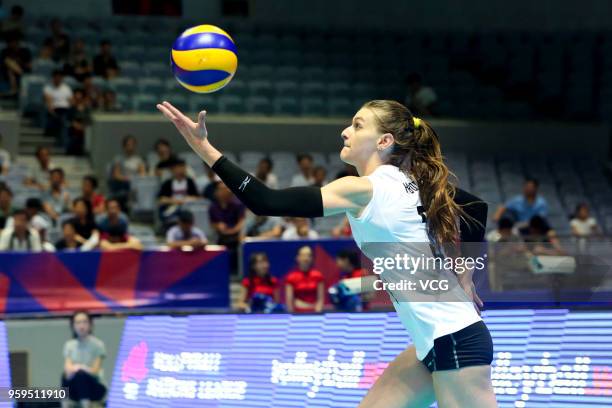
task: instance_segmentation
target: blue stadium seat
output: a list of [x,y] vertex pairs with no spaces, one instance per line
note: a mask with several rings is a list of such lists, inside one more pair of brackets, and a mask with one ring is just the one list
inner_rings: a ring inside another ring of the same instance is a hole
[[138,85],[140,92],[147,93],[157,94],[158,95],[164,92],[164,88],[163,84],[161,80],[157,78],[147,77],[143,77],[138,81]]
[[189,105],[188,98],[185,94],[177,93],[167,93],[162,95],[158,101],[168,101],[178,108],[180,110],[184,112],[189,110]]
[[132,46],[128,46],[122,47],[123,55],[124,58],[136,61],[143,61],[145,58],[145,53],[146,51],[141,44],[139,47],[138,45],[134,45]]
[[136,195],[136,199],[134,205],[134,210],[139,211],[154,211],[157,207],[157,195],[159,187],[159,182],[156,176],[144,176],[142,177],[137,177],[132,180],[132,188]]
[[247,110],[249,113],[256,114],[271,115],[273,112],[273,107],[270,98],[265,97],[261,96],[251,96],[245,100],[246,103]]
[[169,62],[148,62],[143,64],[144,72],[147,76],[158,77],[162,78],[172,74],[172,70]]
[[208,112],[217,113],[219,109],[218,104],[218,97],[210,95],[202,94],[192,94],[189,98],[188,105],[189,103],[189,112],[200,112],[201,110],[205,110]]
[[277,97],[286,98],[296,98],[299,94],[299,90],[297,82],[292,80],[283,80],[275,83],[275,91]]
[[272,97],[274,92],[273,90],[271,81],[267,80],[254,80],[249,83],[250,95],[255,96]]
[[55,62],[49,60],[39,59],[35,59],[32,63],[32,74],[41,76],[46,77],[50,77],[53,70],[59,67]]
[[330,98],[328,102],[328,114],[331,116],[343,117],[345,118],[349,116],[354,114],[356,108],[351,104],[351,100],[347,98]]
[[156,106],[158,102],[159,104],[159,99],[157,95],[149,93],[140,93],[142,94],[137,94],[133,96],[133,109],[138,112],[157,112]]
[[226,95],[234,95],[238,96],[245,97],[249,94],[249,88],[248,90],[247,85],[244,80],[238,79],[232,79],[232,81],[224,87],[221,91],[222,94]]
[[[275,78],[279,81],[289,80],[290,81],[295,81],[299,80],[300,76],[300,71],[298,67],[289,65],[291,66],[279,66],[275,74]],[[287,61],[283,61],[283,63],[287,63]]]
[[129,61],[121,61],[118,63],[120,68],[120,74],[125,77],[130,77],[136,79],[142,77],[144,73],[143,72],[140,63],[133,61]]
[[23,76],[21,84],[20,95],[20,109],[25,112],[31,112],[43,107],[43,88],[47,80],[45,77],[37,75],[28,75]]
[[219,97],[218,104],[219,102],[219,109],[221,113],[234,114],[242,114],[246,112],[246,108],[245,106],[244,99],[238,96],[224,95]]
[[279,97],[274,99],[273,106],[274,104],[274,113],[280,115],[300,115],[300,106],[297,101],[296,97]]
[[333,82],[328,85],[327,88],[330,97],[335,98],[349,98],[352,94],[350,84],[347,82]]
[[313,81],[309,81],[302,84],[301,91],[301,95],[306,98],[322,98],[327,96],[327,90],[323,82]]
[[325,102],[323,98],[313,97],[310,97],[301,99],[301,111],[302,115],[307,116],[327,116],[327,108]]

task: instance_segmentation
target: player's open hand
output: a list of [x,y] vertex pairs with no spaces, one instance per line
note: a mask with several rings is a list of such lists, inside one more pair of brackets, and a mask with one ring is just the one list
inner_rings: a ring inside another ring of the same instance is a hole
[[185,115],[178,109],[165,100],[162,104],[157,104],[157,108],[174,124],[177,129],[189,144],[194,149],[207,139],[208,134],[205,123],[206,111],[201,111],[198,116],[198,122],[193,122],[190,118]]

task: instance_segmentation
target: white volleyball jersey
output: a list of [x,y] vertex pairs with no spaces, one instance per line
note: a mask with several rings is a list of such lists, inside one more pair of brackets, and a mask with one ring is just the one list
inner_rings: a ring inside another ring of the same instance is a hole
[[[373,187],[373,196],[358,218],[347,213],[353,236],[359,248],[363,250],[365,255],[371,259],[377,254],[368,253],[368,243],[421,243],[419,251],[430,246],[424,244],[429,242],[427,226],[419,212],[421,204],[417,183],[394,165],[381,165],[368,177]],[[434,345],[434,339],[460,330],[482,319],[475,310],[472,302],[466,301],[398,301],[392,290],[388,291],[400,319],[412,338],[416,348],[417,359],[422,360]],[[385,271],[380,276],[382,280],[394,281],[401,280],[401,274],[395,273],[385,277]],[[469,300],[461,288],[457,286],[465,300]],[[429,248],[424,256],[434,256]],[[401,293],[405,300],[407,294]],[[414,256],[421,256],[415,252]]]

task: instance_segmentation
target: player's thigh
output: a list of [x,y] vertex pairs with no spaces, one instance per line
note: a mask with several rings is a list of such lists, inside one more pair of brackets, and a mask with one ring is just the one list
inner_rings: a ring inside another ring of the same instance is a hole
[[359,406],[359,408],[427,408],[435,401],[432,376],[426,367],[417,359],[415,348],[411,346],[396,357],[389,365],[371,388]]
[[437,371],[432,374],[433,382],[438,405],[438,408],[462,408],[466,407],[475,408],[492,408],[497,407],[497,403],[491,381],[491,367],[488,365],[478,365],[465,367],[458,369]]

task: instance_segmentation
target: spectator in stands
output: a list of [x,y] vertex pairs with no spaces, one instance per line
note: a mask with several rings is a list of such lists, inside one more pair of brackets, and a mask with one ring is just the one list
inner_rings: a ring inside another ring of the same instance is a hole
[[63,82],[63,73],[59,70],[54,70],[52,74],[52,82],[44,86],[43,91],[45,103],[47,110],[47,121],[45,127],[45,133],[50,136],[56,136],[58,144],[66,148],[68,140],[67,133],[67,126],[66,121],[72,105],[73,97],[73,92],[69,85]]
[[101,233],[107,233],[113,227],[121,227],[127,231],[129,226],[127,218],[122,214],[121,209],[120,201],[118,199],[111,197],[106,200],[106,215],[102,217],[98,225],[99,229]]
[[123,207],[126,208],[131,188],[131,181],[136,177],[146,175],[146,170],[145,163],[141,156],[138,155],[136,150],[137,146],[137,141],[135,137],[131,135],[126,135],[122,141],[122,146],[123,152],[115,157],[112,164],[111,177],[109,181],[109,188],[111,195],[119,199]]
[[548,206],[546,201],[538,192],[539,184],[537,180],[532,178],[527,178],[523,185],[523,194],[515,196],[509,200],[502,206],[498,208],[494,216],[494,220],[497,221],[504,215],[512,218],[516,222],[525,224],[536,215],[545,218],[548,213]]
[[25,182],[26,185],[38,188],[42,190],[47,188],[49,181],[50,171],[56,167],[52,161],[50,152],[47,147],[42,146],[42,147],[37,148],[35,155],[38,163],[30,170],[30,174],[26,177]]
[[185,203],[199,199],[197,188],[193,179],[187,176],[186,165],[185,161],[181,159],[176,159],[172,166],[172,178],[162,183],[158,196],[160,209],[160,219],[166,227],[175,222],[177,213]]
[[426,116],[431,115],[435,115],[436,108],[437,96],[433,88],[424,85],[422,76],[417,73],[411,73],[406,78],[406,82],[408,93],[405,100],[405,105],[416,115],[421,115]]
[[163,180],[170,177],[171,173],[171,168],[173,164],[178,158],[172,151],[172,149],[168,141],[164,139],[160,139],[156,141],[154,148],[157,155],[157,159],[155,164],[154,175],[158,177]]
[[313,168],[313,159],[311,155],[307,154],[300,154],[297,156],[297,160],[300,172],[293,176],[291,183],[291,187],[304,186],[310,186],[313,182],[312,172]]
[[591,216],[589,207],[587,203],[581,203],[577,205],[571,220],[570,225],[572,231],[572,235],[577,238],[586,238],[601,235],[602,233],[600,228],[595,218]]
[[48,38],[43,43],[40,49],[38,57],[39,60],[52,61],[53,57],[53,44],[52,40]]
[[94,216],[90,202],[82,198],[78,198],[73,201],[74,225],[77,235],[76,239],[83,245],[83,249],[92,249],[98,246],[100,236],[98,228],[95,222]]
[[263,157],[259,162],[257,167],[255,176],[270,188],[274,189],[278,188],[278,179],[276,175],[272,171],[273,167],[273,163],[271,159],[267,157]]
[[98,181],[96,177],[92,175],[88,175],[83,177],[81,191],[82,196],[81,197],[89,202],[92,208],[94,215],[98,215],[104,213],[105,209],[105,200],[104,196],[96,191],[98,187]]
[[135,250],[142,250],[143,248],[142,243],[135,237],[129,234],[128,233],[127,228],[120,224],[110,226],[101,236],[100,249],[105,251],[124,250],[128,249]]
[[293,217],[295,218],[290,218],[290,220],[287,227],[282,234],[281,238],[284,240],[311,239],[316,239],[319,237],[318,232],[310,228],[310,222],[307,218],[303,218]]
[[226,246],[230,253],[231,266],[233,271],[236,271],[237,261],[237,249],[240,239],[240,234],[243,229],[245,222],[245,208],[235,197],[228,187],[223,183],[219,181],[215,193],[215,200],[211,205],[209,209],[209,215],[210,223],[217,234],[218,239],[217,244]]
[[313,268],[313,250],[308,246],[303,246],[298,251],[296,259],[297,264],[297,268],[289,272],[286,277],[285,284],[285,294],[286,308],[288,312],[320,312],[323,310],[325,295],[325,287],[323,274],[319,271]]
[[240,294],[238,308],[245,311],[254,312],[267,312],[272,311],[280,301],[279,290],[279,283],[277,278],[271,275],[269,260],[265,252],[258,252],[251,254],[249,260],[249,271],[248,276],[243,279]]
[[335,177],[335,179],[337,179],[348,176],[359,176],[357,171],[355,167],[349,164],[344,163],[344,168],[337,173]]
[[2,21],[1,30],[3,39],[16,37],[20,39],[24,39],[25,29],[25,25],[23,21],[24,11],[23,7],[18,5],[14,5],[11,7],[10,16],[6,20]]
[[103,92],[102,99],[102,104],[99,106],[103,112],[114,113],[121,112],[125,109],[118,103],[116,93],[112,90],[108,89]]
[[316,166],[313,171],[313,186],[322,187],[327,184],[327,173],[326,169],[322,166]]
[[29,226],[28,219],[25,210],[17,210],[12,214],[12,227],[5,227],[0,235],[0,251],[36,252],[42,251],[42,247],[40,237],[37,231],[33,228]]
[[347,217],[344,217],[342,221],[335,227],[331,230],[331,236],[337,238],[347,237],[348,238],[352,236],[352,233],[350,224]]
[[68,388],[68,399],[62,401],[62,408],[72,407],[74,402],[78,402],[81,407],[90,407],[92,401],[101,401],[105,396],[107,388],[104,382],[103,362],[106,357],[106,348],[103,342],[93,335],[93,319],[87,311],[76,311],[69,320],[73,338],[65,342],[63,350],[64,364],[61,382],[62,386]]
[[497,228],[491,231],[487,234],[486,239],[489,242],[516,242],[521,240],[520,236],[516,232],[514,228],[514,223],[512,219],[508,217],[502,217],[498,222]]
[[0,59],[2,62],[1,70],[2,76],[8,83],[10,87],[9,95],[13,96],[17,96],[20,86],[21,79],[24,74],[31,72],[32,68],[32,56],[29,49],[20,45],[19,38],[15,36],[7,38],[6,43],[6,47],[0,53]]
[[51,45],[53,49],[53,60],[57,62],[65,62],[68,58],[70,54],[70,38],[63,30],[62,24],[60,20],[55,18],[50,21],[51,36],[46,39],[51,40]]
[[4,135],[0,134],[0,175],[7,175],[10,169],[11,161],[11,156],[9,152],[5,149],[2,147],[3,141],[3,136]]
[[280,238],[283,232],[284,227],[282,219],[281,217],[259,216],[254,214],[250,211],[248,211],[245,224],[245,237],[254,238],[270,239],[273,238]]
[[552,229],[544,218],[538,215],[534,215],[529,221],[529,225],[521,230],[524,241],[528,246],[528,250],[535,255],[566,255],[566,251],[562,246],[557,236],[556,232]]
[[221,180],[212,169],[203,161],[202,162],[205,173],[196,177],[195,181],[198,191],[202,193],[203,197],[211,201],[215,200],[214,199],[214,193],[216,189],[216,184]]
[[74,101],[68,116],[69,126],[68,133],[69,137],[68,146],[66,152],[69,155],[84,155],[85,135],[85,130],[92,122],[91,108],[83,90],[78,88],[74,93]]
[[91,109],[97,109],[101,108],[104,102],[102,90],[98,86],[93,83],[93,77],[88,74],[84,76],[82,86],[83,91]]
[[75,219],[71,219],[63,222],[62,227],[62,238],[55,243],[55,247],[57,251],[79,251],[82,244],[77,238],[77,235],[75,223]]
[[9,187],[3,184],[0,188],[0,230],[4,229],[6,222],[15,210],[12,204],[13,194]]
[[100,44],[100,53],[94,57],[93,64],[93,71],[95,75],[105,77],[106,79],[110,79],[116,77],[119,73],[119,66],[115,57],[113,56],[110,41],[106,40],[102,40]]
[[[74,43],[66,64],[65,63],[64,70],[65,74],[72,76],[80,82],[83,82],[86,77],[90,77],[93,71],[89,56],[87,55],[86,44],[82,39],[77,39]],[[93,105],[97,107],[97,103]]]
[[44,210],[52,220],[57,221],[60,215],[70,210],[70,195],[66,189],[64,188],[65,174],[62,168],[56,168],[51,170],[50,175],[50,187],[43,195],[43,202]]
[[336,254],[336,262],[339,272],[339,282],[329,289],[330,297],[337,310],[348,312],[354,312],[367,310],[369,298],[368,293],[353,295],[346,293],[346,286],[342,285],[342,280],[346,279],[361,278],[368,274],[361,266],[361,261],[359,253],[353,250],[342,250]]
[[187,210],[181,210],[178,215],[178,224],[169,229],[166,236],[166,241],[168,246],[173,249],[181,249],[188,246],[191,249],[204,249],[208,241],[203,231],[194,226],[194,216],[192,212]]

